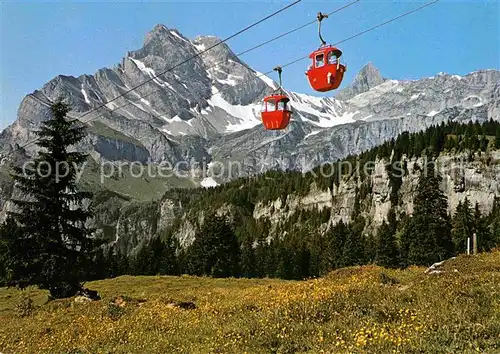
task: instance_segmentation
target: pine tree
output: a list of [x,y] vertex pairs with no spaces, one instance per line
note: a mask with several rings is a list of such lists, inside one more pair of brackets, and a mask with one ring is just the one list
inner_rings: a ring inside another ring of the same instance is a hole
[[269,245],[265,239],[259,238],[256,247],[254,251],[255,261],[255,268],[256,276],[259,277],[271,276],[271,272],[267,263],[274,264],[274,262],[269,262],[270,256]]
[[376,251],[376,264],[384,267],[391,268],[395,268],[400,265],[399,252],[397,241],[395,235],[395,231],[391,227],[389,223],[383,222],[377,233],[378,241]]
[[489,141],[484,134],[481,138],[480,143],[480,148],[483,152],[487,151],[488,145],[489,145]]
[[284,248],[286,252],[288,264],[288,274],[283,278],[288,279],[303,279],[310,276],[310,270],[311,254],[306,242],[309,236],[307,229],[299,229],[301,230],[296,230],[289,234],[284,240]]
[[400,265],[404,268],[410,265],[409,258],[409,252],[411,241],[411,236],[410,232],[411,228],[411,217],[405,214],[401,219],[399,224],[399,228],[401,231],[399,234],[400,261]]
[[485,223],[490,224],[491,240],[492,247],[496,247],[500,246],[500,198],[495,197],[493,204],[493,208],[488,216],[485,220]]
[[178,239],[174,235],[170,229],[169,231],[161,240],[160,238],[162,246],[160,255],[159,256],[160,265],[158,270],[160,274],[173,275],[180,275],[180,268],[178,259],[177,252],[180,247]]
[[113,278],[123,274],[119,271],[119,256],[115,254],[114,249],[115,248],[111,247],[107,250],[106,255],[106,260],[108,277],[109,277]]
[[91,216],[91,209],[82,207],[84,200],[92,198],[90,193],[79,191],[76,184],[77,170],[86,161],[86,155],[70,150],[84,138],[85,132],[83,128],[78,126],[77,121],[65,118],[70,108],[60,101],[51,106],[52,118],[42,123],[41,130],[37,132],[38,138],[37,145],[42,149],[29,167],[24,168],[18,167],[13,168],[13,178],[18,188],[29,200],[12,200],[17,210],[11,214],[19,225],[21,236],[19,242],[21,246],[13,256],[22,264],[11,273],[8,280],[9,284],[21,287],[36,285],[43,289],[48,289],[53,298],[72,296],[80,287],[81,283],[85,278],[91,265],[91,254],[97,243],[90,235],[91,231],[84,225]]
[[90,270],[88,275],[88,279],[96,280],[101,279],[107,279],[110,275],[110,265],[109,265],[106,252],[102,248],[98,248],[93,251],[92,261],[93,265]]
[[326,246],[323,255],[323,259],[322,263],[324,264],[323,269],[324,272],[337,268],[341,267],[343,264],[343,250],[346,238],[349,231],[346,225],[341,220],[340,222],[330,229],[330,230],[326,235]]
[[131,270],[130,261],[129,257],[126,254],[122,253],[118,253],[116,256],[116,276],[123,275],[132,274]]
[[132,257],[131,264],[132,273],[135,275],[156,275],[156,266],[158,265],[152,263],[152,251],[149,244],[146,243],[141,246],[136,254]]
[[410,264],[423,265],[429,265],[440,260],[450,257],[453,253],[453,244],[451,240],[451,231],[450,219],[447,213],[447,199],[443,192],[438,188],[442,178],[435,171],[433,163],[429,163],[421,172],[414,201],[414,212],[409,225],[409,238],[408,261]]
[[292,268],[293,264],[293,256],[290,249],[285,244],[284,240],[276,240],[271,243],[271,249],[274,250],[276,264],[276,268],[274,276],[278,278],[287,279],[293,279],[293,272]]
[[500,215],[497,215],[493,220],[492,224],[491,225],[491,231],[492,235],[491,239],[492,241],[493,247],[500,247]]
[[200,231],[195,235],[195,240],[188,250],[188,258],[191,263],[191,269],[194,274],[217,277],[239,276],[240,251],[238,241],[231,227],[226,218],[217,216],[211,216],[206,218],[205,223]]
[[248,237],[242,242],[241,253],[241,263],[240,267],[242,276],[248,278],[252,278],[258,276],[258,272],[256,268],[256,259],[255,250],[253,246],[253,243],[250,237]]
[[357,217],[351,225],[349,226],[345,241],[342,252],[342,266],[346,266],[361,265],[365,263],[365,252],[363,244],[363,238],[362,233],[365,223],[364,217]]
[[479,204],[476,202],[474,213],[474,218],[475,230],[477,237],[478,250],[482,252],[490,250],[496,246],[493,236],[492,230],[490,230],[487,217],[483,217],[481,213],[479,208]]
[[472,247],[472,238],[475,231],[475,227],[473,217],[473,212],[471,204],[469,200],[466,197],[465,200],[457,205],[456,211],[452,223],[453,227],[452,232],[452,237],[456,251],[460,253],[464,253],[466,249],[467,245],[467,239],[470,239],[471,245]]
[[331,260],[328,255],[329,255],[328,244],[328,240],[327,236],[322,234],[318,232],[313,232],[310,238],[308,243],[308,247],[310,254],[310,267],[309,271],[311,276],[320,276],[325,274],[333,268]]
[[12,274],[18,272],[18,268],[21,260],[17,259],[16,255],[22,252],[22,247],[20,233],[20,229],[14,219],[9,217],[0,227],[0,286],[4,286],[8,285],[8,281]]

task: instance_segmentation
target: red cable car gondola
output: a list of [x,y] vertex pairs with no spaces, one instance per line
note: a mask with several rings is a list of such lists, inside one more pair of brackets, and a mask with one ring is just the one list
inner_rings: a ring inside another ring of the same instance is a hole
[[288,126],[292,113],[289,107],[289,98],[287,97],[282,89],[281,76],[282,68],[280,67],[275,68],[279,75],[279,88],[269,96],[266,96],[263,101],[263,108],[261,114],[261,118],[265,129],[272,130],[279,130],[284,129]]
[[312,60],[312,63],[306,73],[311,87],[315,90],[321,92],[329,91],[338,88],[341,84],[346,67],[345,65],[340,64],[340,58],[342,54],[341,50],[333,46],[326,44],[321,34],[321,21],[329,16],[320,12],[317,16],[318,22],[318,30],[321,43],[320,48],[312,52],[309,56]]

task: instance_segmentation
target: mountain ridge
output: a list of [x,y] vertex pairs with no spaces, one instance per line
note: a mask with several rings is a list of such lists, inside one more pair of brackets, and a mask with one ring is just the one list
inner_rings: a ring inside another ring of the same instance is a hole
[[[178,31],[159,24],[146,34],[143,46],[137,50],[129,51],[115,67],[98,69],[93,75],[84,74],[77,77],[58,75],[33,94],[45,101],[64,96],[72,108],[71,117],[85,116],[84,121],[92,120],[91,136],[78,148],[88,152],[99,161],[128,161],[133,159],[138,148],[146,151],[143,159],[154,163],[188,161],[187,169],[193,168],[202,161],[227,163],[236,159],[246,165],[242,175],[257,173],[273,168],[305,170],[319,164],[361,152],[396,136],[404,131],[420,131],[432,125],[451,120],[500,120],[500,72],[496,70],[479,71],[463,76],[439,74],[434,77],[415,80],[391,80],[383,77],[372,62],[362,68],[351,85],[341,90],[333,97],[319,97],[288,91],[294,113],[290,127],[281,133],[263,130],[259,116],[262,97],[276,88],[274,81],[252,69],[238,58],[225,43],[189,61],[173,71],[158,75],[178,63],[217,43],[220,39],[213,36],[198,36],[192,40],[185,37]],[[0,133],[0,152],[4,155],[32,140],[39,123],[50,116],[49,108],[26,95],[20,106],[16,121]],[[30,145],[21,153],[26,157],[35,154],[36,146]],[[111,148],[110,143],[120,145],[129,144],[129,148],[119,149]],[[129,93],[125,92],[149,79],[150,81]],[[230,180],[225,175],[218,183]]]

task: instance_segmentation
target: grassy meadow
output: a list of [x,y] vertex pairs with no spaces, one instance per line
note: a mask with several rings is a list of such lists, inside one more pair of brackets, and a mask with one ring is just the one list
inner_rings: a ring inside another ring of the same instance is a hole
[[[216,279],[191,277],[151,276],[127,276],[91,282],[84,286],[101,292],[102,300],[88,303],[78,303],[71,299],[47,301],[47,293],[36,289],[0,289],[0,352],[6,353],[93,353],[373,353],[500,353],[500,251],[474,256],[461,256],[446,263],[442,274],[424,274],[424,268],[412,268],[404,270],[389,270],[374,266],[353,267],[337,270],[322,278],[303,281],[288,281],[269,279]],[[171,304],[179,301],[194,302],[196,309],[182,309]],[[120,295],[124,301],[118,305],[110,303]]]

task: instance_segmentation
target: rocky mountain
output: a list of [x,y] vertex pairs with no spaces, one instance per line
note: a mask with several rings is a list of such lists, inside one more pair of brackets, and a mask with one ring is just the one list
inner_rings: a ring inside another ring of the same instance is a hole
[[[276,168],[306,170],[324,162],[334,160],[366,150],[396,136],[404,131],[416,132],[443,121],[500,119],[500,72],[495,70],[477,71],[463,77],[445,74],[414,81],[400,81],[384,79],[372,63],[360,70],[351,86],[339,92],[336,97],[316,97],[289,91],[294,116],[289,128],[283,131],[266,131],[260,124],[259,114],[261,98],[277,86],[272,80],[256,72],[238,58],[225,43],[160,76],[169,68],[198,54],[220,41],[216,37],[204,36],[190,40],[176,30],[158,24],[146,37],[142,48],[129,52],[115,67],[99,69],[94,75],[58,76],[33,93],[42,103],[28,95],[20,104],[17,120],[0,134],[0,152],[4,155],[34,139],[33,131],[49,116],[48,102],[64,97],[73,109],[72,117],[79,118],[89,126],[89,136],[79,149],[89,152],[95,162],[135,161],[156,164],[167,163],[174,165],[183,160],[182,169],[199,171],[201,166],[208,164],[208,176],[198,173],[190,181],[195,185],[214,185],[238,176],[253,174]],[[19,154],[26,157],[35,151],[36,145],[30,145]],[[229,171],[228,165],[238,162],[239,169]],[[225,168],[222,174],[214,170],[217,166]]]
[[[462,77],[440,73],[434,77],[417,80],[392,80],[384,78],[371,62],[362,68],[351,85],[331,97],[317,97],[288,91],[294,115],[290,127],[283,131],[265,131],[260,123],[259,115],[262,97],[276,88],[276,83],[246,65],[224,43],[167,73],[161,74],[169,68],[196,55],[217,43],[219,38],[207,36],[188,39],[176,30],[158,24],[146,37],[142,48],[129,52],[115,67],[101,69],[93,75],[83,75],[77,78],[59,75],[32,94],[39,99],[27,95],[20,105],[16,121],[0,133],[0,154],[8,157],[0,168],[0,220],[10,207],[8,200],[11,196],[20,197],[8,176],[8,162],[21,163],[37,150],[34,144],[22,149],[17,149],[35,138],[34,132],[49,115],[49,103],[63,96],[72,108],[71,116],[88,125],[89,135],[78,149],[88,152],[91,157],[82,174],[82,185],[95,191],[97,212],[92,224],[100,235],[125,252],[130,252],[163,230],[170,229],[183,245],[190,243],[208,207],[237,221],[243,213],[246,221],[270,223],[269,237],[276,227],[303,210],[327,210],[325,228],[341,220],[347,221],[356,209],[356,203],[362,204],[360,211],[367,221],[366,230],[378,228],[391,206],[391,188],[385,160],[377,159],[373,173],[364,181],[349,175],[336,183],[320,186],[313,182],[301,188],[307,193],[299,193],[293,184],[282,188],[282,196],[271,196],[274,189],[247,179],[233,189],[239,191],[227,196],[227,202],[215,205],[210,195],[198,190],[180,196],[178,190],[166,193],[172,187],[213,186],[243,176],[253,175],[276,169],[304,172],[322,164],[367,151],[405,132],[418,132],[446,121],[475,121],[500,120],[500,70],[477,71]],[[456,191],[454,187],[461,179],[457,171],[460,156],[443,153],[439,158],[443,182],[451,212],[465,196],[487,213],[500,192],[499,151],[488,149],[488,163],[483,156],[468,157],[463,176],[468,186],[467,191]],[[408,159],[408,172],[400,183],[398,212],[412,213],[411,201],[418,176],[419,156]],[[163,164],[180,165],[186,176],[135,176],[132,164],[137,162],[157,170]],[[128,167],[110,172],[102,167],[115,167],[126,161]],[[250,198],[251,193],[258,193],[260,197]],[[207,203],[198,205],[198,199]]]
[[368,91],[372,88],[381,84],[385,81],[382,77],[379,71],[372,63],[369,63],[363,67],[355,78],[352,84],[348,87],[339,91],[339,92],[335,97],[341,100],[347,100],[357,95]]

